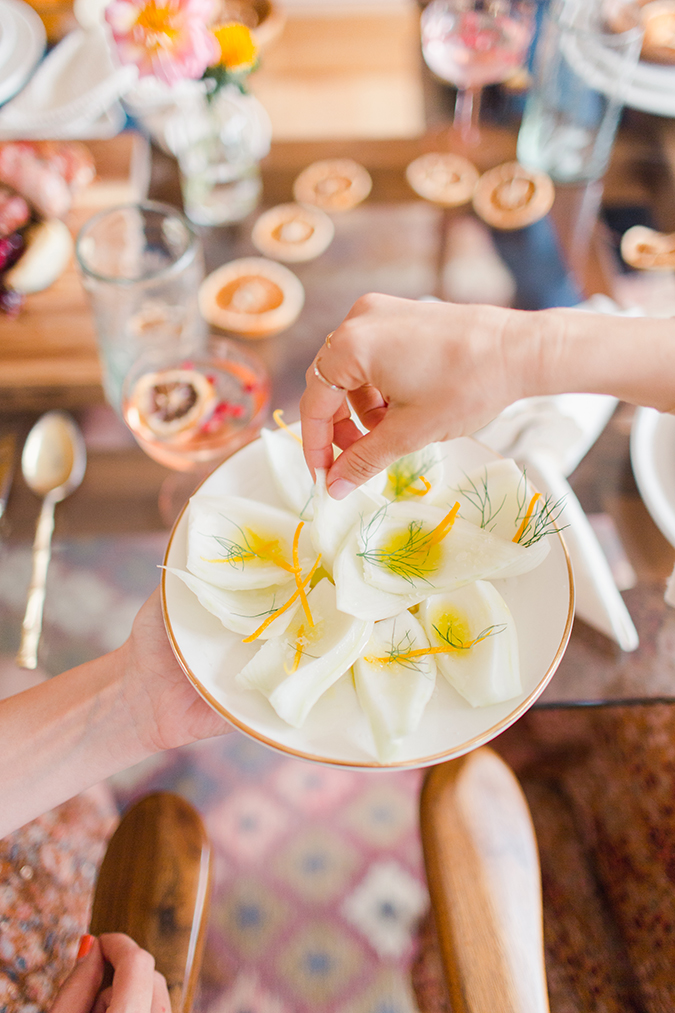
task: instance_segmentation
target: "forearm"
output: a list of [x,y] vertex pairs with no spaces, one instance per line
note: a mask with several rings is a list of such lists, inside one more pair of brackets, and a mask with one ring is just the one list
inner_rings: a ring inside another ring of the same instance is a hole
[[653,407],[665,412],[675,409],[675,320],[609,316],[555,308],[533,314],[516,314],[511,327],[523,326],[528,335],[518,349],[525,381],[525,392],[529,394],[551,394],[569,392],[608,393],[632,404]]
[[0,837],[108,776],[141,760],[153,750],[139,742],[125,698],[124,665],[124,648],[55,677],[0,703]]

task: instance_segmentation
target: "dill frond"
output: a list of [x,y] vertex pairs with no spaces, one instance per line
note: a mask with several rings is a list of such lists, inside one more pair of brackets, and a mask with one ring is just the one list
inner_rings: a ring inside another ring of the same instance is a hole
[[491,523],[493,528],[495,519],[503,507],[506,500],[506,493],[497,509],[493,506],[489,491],[487,470],[485,466],[480,486],[464,472],[469,488],[458,487],[452,491],[464,496],[481,514],[480,527],[486,529]]
[[232,520],[228,521],[239,533],[241,537],[241,542],[218,535],[212,536],[224,553],[218,559],[209,559],[202,557],[206,562],[223,563],[242,569],[248,560],[258,559],[263,562],[272,563],[289,572],[294,573],[294,567],[285,559],[279,538],[264,539],[253,532],[248,533]]
[[383,657],[366,656],[363,660],[369,663],[385,665],[395,663],[402,667],[419,673],[423,671],[421,664],[422,659],[438,654],[451,653],[455,651],[469,650],[476,645],[489,637],[499,634],[507,628],[506,624],[494,624],[485,628],[471,640],[465,642],[453,634],[451,622],[445,631],[434,625],[433,629],[446,646],[428,646],[424,648],[412,648],[413,640],[408,631],[395,645],[392,638],[391,646]]
[[307,521],[311,519],[305,514],[314,497],[314,488],[313,488],[309,495],[300,512],[299,515],[300,520]]
[[371,663],[388,664],[397,664],[404,669],[419,673],[423,672],[422,656],[413,651],[413,640],[410,631],[406,631],[398,642],[394,643],[393,638],[383,657],[364,657],[364,661]]
[[555,502],[550,494],[542,502],[540,508],[534,511],[523,528],[516,543],[526,548],[535,544],[546,536],[564,530],[568,525],[560,527],[557,523],[564,509],[565,497],[562,497]]
[[522,530],[518,529],[518,537],[513,540],[524,547],[530,547],[547,535],[564,530],[567,526],[560,527],[557,523],[563,511],[565,503],[565,496],[555,501],[552,496],[540,497],[541,505],[527,518],[528,506],[526,469],[523,469],[522,476],[516,492],[518,509],[515,521],[517,525],[522,525]]
[[379,508],[365,527],[362,518],[361,525],[361,537],[364,549],[356,555],[374,565],[386,568],[412,585],[415,580],[428,582],[427,575],[438,570],[438,560],[432,556],[432,552],[451,530],[459,511],[459,501],[454,506],[434,528],[424,530],[422,521],[414,520],[410,521],[406,529],[393,536],[394,541],[401,537],[401,543],[388,548],[382,547],[375,549],[369,549],[369,541],[379,529],[384,519],[389,503]]
[[[399,663],[399,658],[409,654],[414,641],[409,631],[406,631],[404,635],[396,644],[392,641],[386,653],[386,663]],[[402,667],[417,671],[421,671],[419,662],[415,659],[406,659],[407,663],[401,661]]]
[[264,618],[278,611],[279,607],[276,603],[277,601],[277,592],[273,595],[271,607],[258,613],[251,614],[235,613],[231,614],[240,618],[253,619]]
[[428,575],[437,570],[429,558],[433,546],[430,542],[431,532],[423,530],[422,522],[412,520],[408,525],[405,541],[395,549],[378,548],[369,550],[367,540],[364,538],[364,550],[357,555],[374,565],[386,568],[412,585],[415,580],[428,582]]
[[234,527],[241,533],[241,542],[226,538],[222,536],[215,535],[214,538],[223,551],[223,555],[219,561],[233,565],[240,563],[242,564],[247,559],[252,559],[258,556],[252,545],[245,531],[238,525],[234,523]]
[[367,522],[363,514],[360,515],[360,529],[361,539],[366,547],[368,540],[375,535],[384,521],[390,504],[386,503],[370,516]]
[[466,643],[453,634],[452,625],[450,622],[447,628],[444,632],[437,626],[433,624],[433,629],[441,640],[454,650],[468,650],[477,644],[491,636],[497,635],[507,629],[506,624],[494,624],[483,629],[476,637]]

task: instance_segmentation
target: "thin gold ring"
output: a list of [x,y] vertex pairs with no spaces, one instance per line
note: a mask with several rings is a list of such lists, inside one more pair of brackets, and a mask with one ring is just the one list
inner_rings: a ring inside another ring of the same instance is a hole
[[326,347],[329,348],[331,347],[331,339],[335,331],[331,331],[326,337],[324,342]]
[[347,389],[331,383],[322,373],[319,368],[318,364],[314,361],[313,366],[313,370],[314,374],[324,386],[334,391],[345,393]]

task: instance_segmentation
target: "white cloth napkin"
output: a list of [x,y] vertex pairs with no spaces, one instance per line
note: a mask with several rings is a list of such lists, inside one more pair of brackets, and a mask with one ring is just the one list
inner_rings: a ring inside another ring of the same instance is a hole
[[[609,564],[593,529],[566,478],[575,468],[597,439],[615,410],[617,399],[606,395],[580,394],[565,394],[554,396],[523,399],[510,406],[488,426],[475,434],[476,438],[500,453],[514,457],[525,466],[536,487],[555,502],[564,499],[564,507],[559,518],[559,524],[568,528],[563,532],[574,570],[576,595],[575,612],[586,622],[617,642],[624,651],[636,650],[639,642],[636,629],[615,583]],[[603,296],[595,296],[576,309],[615,314],[620,312],[612,301]],[[625,315],[642,315],[638,310],[625,311]]]
[[87,29],[77,29],[65,37],[41,63],[28,83],[18,95],[0,109],[0,140],[21,139],[80,139],[112,137],[121,130],[125,121],[125,114],[118,100],[137,80],[137,68],[130,66],[120,66],[115,63],[105,25],[95,25]]

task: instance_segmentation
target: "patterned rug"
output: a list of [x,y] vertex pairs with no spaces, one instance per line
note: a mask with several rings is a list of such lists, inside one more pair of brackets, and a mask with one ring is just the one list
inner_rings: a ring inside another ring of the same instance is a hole
[[[309,764],[276,753],[238,733],[160,755],[110,780],[119,811],[147,792],[160,789],[176,791],[193,803],[203,816],[214,846],[215,883],[203,970],[194,1013],[415,1013],[410,981],[416,926],[428,905],[416,819],[421,772],[357,773]],[[50,675],[117,646],[126,636],[138,606],[157,583],[157,563],[163,556],[164,535],[147,538],[93,539],[57,545],[50,570],[41,660]],[[0,1013],[38,1013],[47,1008],[51,979],[43,966],[51,960],[55,972],[73,959],[85,902],[49,927],[50,938],[39,945],[40,925],[47,935],[48,914],[33,890],[31,913],[10,947],[8,931],[0,945]],[[7,661],[16,649],[30,562],[29,546],[3,546],[0,561],[0,652]],[[41,867],[44,821],[5,852],[17,868],[12,899],[6,889],[4,911],[0,886],[0,918],[17,905],[23,870]],[[72,860],[74,830],[63,843],[59,852],[63,867],[49,888],[63,890],[76,881],[85,901],[94,870]],[[31,946],[21,953],[21,933],[31,930]]]
[[177,751],[114,781],[116,796],[125,804],[159,787],[178,792],[193,803],[203,815],[215,852],[215,885],[197,1010],[221,1013],[407,1013],[415,1009],[410,990],[409,969],[413,953],[413,932],[427,904],[417,826],[418,772],[376,775],[339,771],[285,758],[237,733]]

